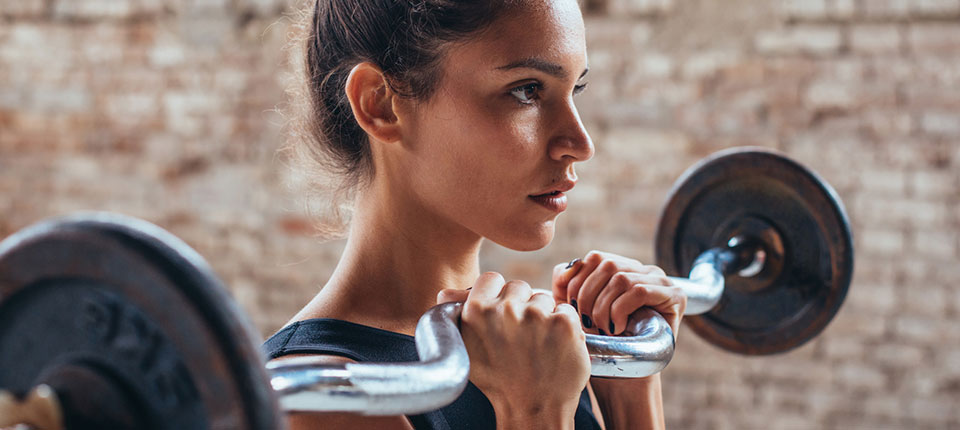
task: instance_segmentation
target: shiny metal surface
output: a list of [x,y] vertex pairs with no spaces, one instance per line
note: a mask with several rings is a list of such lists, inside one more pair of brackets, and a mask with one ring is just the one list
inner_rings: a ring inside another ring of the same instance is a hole
[[469,374],[469,361],[466,349],[459,332],[458,323],[463,303],[445,303],[432,308],[422,316],[416,329],[415,340],[421,361],[413,363],[350,363],[339,365],[322,364],[314,357],[295,358],[269,363],[266,368],[271,372],[271,384],[280,396],[281,408],[287,411],[330,411],[355,412],[370,415],[416,414],[441,408],[454,401],[466,386]]
[[729,249],[713,248],[700,255],[696,260],[687,278],[669,277],[675,286],[682,288],[687,297],[687,305],[684,315],[698,315],[708,312],[715,307],[720,300],[724,291],[724,271],[736,254]]
[[[587,334],[587,343],[592,365],[592,376],[623,378],[634,378],[650,376],[662,370],[672,358],[675,346],[673,333],[665,319],[652,309],[644,308],[632,314],[626,336],[604,336]],[[758,265],[762,267],[763,261],[757,261],[756,246],[741,239],[731,241],[727,247],[713,248],[701,254],[695,262],[687,278],[669,277],[673,283],[684,290],[688,300],[685,315],[705,314],[718,304],[724,292],[724,273],[737,271],[744,267]]]
[[652,309],[643,308],[632,314],[628,326],[628,336],[605,336],[586,334],[586,341],[592,365],[591,376],[619,378],[636,378],[650,376],[662,370],[672,358],[675,346],[673,333],[665,319]]
[[[465,386],[469,375],[469,362],[466,350],[457,327],[462,303],[448,303],[431,308],[419,321],[415,338],[421,363],[350,363],[339,365],[324,364],[314,357],[295,358],[271,363],[266,367],[272,372],[271,384],[281,397],[281,407],[287,411],[334,411],[357,412],[369,415],[413,414],[437,409],[450,403],[457,398]],[[586,335],[586,342],[591,361],[591,376],[618,378],[636,378],[650,376],[662,370],[672,358],[675,346],[672,330],[664,318],[652,309],[644,308],[631,315],[625,336]],[[736,259],[742,252],[735,247],[711,249],[703,253],[693,266],[689,278],[670,278],[674,283],[684,289],[688,299],[686,314],[691,315],[707,312],[719,302],[724,288],[724,271],[730,267],[744,265]]]

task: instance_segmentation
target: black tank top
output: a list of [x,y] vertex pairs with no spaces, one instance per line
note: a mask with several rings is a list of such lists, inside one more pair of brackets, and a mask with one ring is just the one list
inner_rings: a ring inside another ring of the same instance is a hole
[[[406,362],[419,360],[414,338],[410,336],[336,319],[320,318],[296,322],[282,329],[267,340],[262,347],[270,359],[290,354],[317,354],[341,356],[360,362]],[[452,404],[437,410],[418,415],[407,416],[415,429],[496,429],[494,409],[488,399],[471,381],[463,392]],[[593,415],[588,392],[585,388],[581,394],[578,407],[575,414],[575,429],[580,430],[599,430],[600,426]]]

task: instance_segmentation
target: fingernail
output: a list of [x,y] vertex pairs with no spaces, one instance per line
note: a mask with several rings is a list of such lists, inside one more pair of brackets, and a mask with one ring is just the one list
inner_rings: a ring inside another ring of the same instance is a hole
[[569,262],[565,269],[568,269],[572,267],[578,262],[582,259],[578,258],[575,258]]
[[607,334],[607,333],[603,331],[604,330],[598,328],[599,333],[604,336],[608,335]]
[[577,301],[575,299],[571,299],[570,304],[574,307],[577,312],[579,312],[578,310]]
[[582,323],[585,328],[592,328],[593,324],[591,318],[585,314],[581,314],[582,316]]
[[609,325],[609,330],[611,334],[615,333],[615,326],[614,322],[611,321]]

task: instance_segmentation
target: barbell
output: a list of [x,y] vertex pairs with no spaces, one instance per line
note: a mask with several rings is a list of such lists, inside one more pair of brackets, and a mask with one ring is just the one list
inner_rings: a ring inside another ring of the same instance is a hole
[[[201,256],[180,240],[151,223],[115,214],[91,213],[48,220],[15,233],[0,243],[0,428],[24,422],[38,428],[281,429],[283,411],[341,411],[377,415],[414,414],[437,409],[455,401],[467,384],[469,361],[458,327],[461,303],[446,303],[425,312],[416,327],[415,340],[420,362],[323,364],[311,356],[264,363],[260,337]],[[808,169],[778,153],[754,148],[739,148],[714,154],[688,170],[670,191],[656,235],[657,263],[671,275],[686,273],[688,277],[670,277],[688,296],[687,316],[694,331],[721,348],[748,354],[769,354],[796,348],[820,332],[838,311],[852,277],[853,243],[843,206],[830,186]],[[643,377],[661,371],[674,355],[674,336],[665,320],[653,310],[642,309],[632,314],[626,336],[585,336],[594,377]]]

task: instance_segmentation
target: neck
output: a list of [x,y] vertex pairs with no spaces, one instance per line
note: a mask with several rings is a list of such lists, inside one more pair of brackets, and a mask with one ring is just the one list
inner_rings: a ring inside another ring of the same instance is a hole
[[436,303],[436,295],[444,288],[465,289],[473,285],[479,274],[478,257],[482,238],[474,233],[452,223],[427,210],[411,196],[393,192],[374,184],[358,195],[345,250],[331,278],[307,309],[311,315],[298,315],[298,317],[326,316],[338,318],[412,335],[419,317]]

